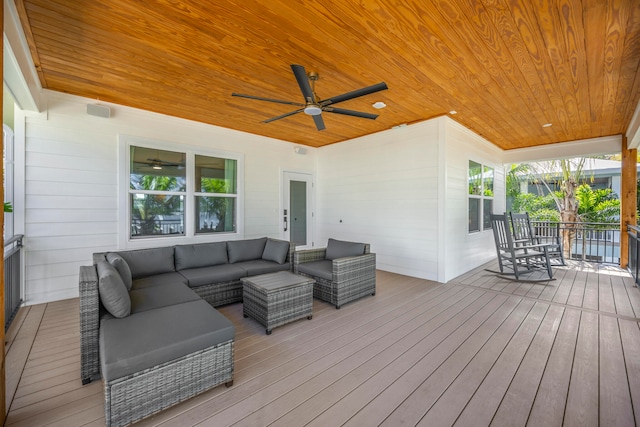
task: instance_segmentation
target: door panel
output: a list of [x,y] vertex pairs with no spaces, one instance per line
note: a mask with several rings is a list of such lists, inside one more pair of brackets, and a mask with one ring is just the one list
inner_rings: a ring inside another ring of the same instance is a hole
[[308,248],[312,247],[312,217],[311,204],[312,176],[308,174],[285,172],[283,186],[284,190],[283,205],[283,226],[284,238],[296,244],[296,248]]

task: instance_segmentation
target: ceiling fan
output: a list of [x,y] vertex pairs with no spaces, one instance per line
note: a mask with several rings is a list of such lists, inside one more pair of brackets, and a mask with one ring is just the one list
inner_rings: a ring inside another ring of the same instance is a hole
[[267,123],[287,117],[302,112],[312,117],[318,130],[325,130],[325,125],[322,116],[322,112],[334,113],[375,120],[379,115],[362,112],[338,108],[334,108],[333,105],[352,99],[388,89],[387,85],[383,82],[322,100],[317,97],[315,93],[315,83],[319,78],[318,74],[313,72],[307,73],[304,67],[300,65],[292,64],[291,67],[304,98],[305,103],[301,103],[268,98],[236,93],[232,93],[233,96],[302,107],[294,111],[287,113],[266,120],[262,123]]
[[161,170],[165,167],[175,167],[180,170],[184,168],[184,163],[180,163],[164,161],[160,159],[156,158],[147,158],[145,162],[134,162],[140,168],[148,168],[157,170]]

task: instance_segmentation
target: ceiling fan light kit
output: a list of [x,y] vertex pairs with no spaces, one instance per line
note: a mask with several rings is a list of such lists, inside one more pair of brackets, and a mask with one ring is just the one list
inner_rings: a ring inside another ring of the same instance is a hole
[[[383,82],[322,100],[317,97],[315,93],[315,82],[319,79],[319,75],[314,72],[307,73],[304,67],[293,63],[291,67],[304,99],[306,103],[301,103],[236,93],[232,93],[233,96],[263,101],[297,106],[302,108],[265,120],[263,123],[267,123],[294,115],[298,113],[303,112],[312,117],[316,126],[317,130],[325,130],[324,121],[322,117],[323,112],[339,114],[375,120],[379,115],[369,113],[332,107],[332,105],[349,100],[388,89],[387,85]],[[381,102],[375,103],[380,104],[385,105]]]

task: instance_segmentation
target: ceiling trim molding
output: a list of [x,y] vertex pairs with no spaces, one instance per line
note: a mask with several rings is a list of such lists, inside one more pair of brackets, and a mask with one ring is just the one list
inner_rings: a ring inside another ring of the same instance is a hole
[[19,107],[24,110],[40,112],[42,107],[40,97],[42,87],[28,45],[15,4],[12,0],[4,0],[4,35],[3,39],[4,47],[3,51],[4,71],[4,81]]
[[540,146],[523,148],[504,151],[503,159],[505,164],[517,163],[548,160],[564,158],[579,157],[620,152],[622,139],[622,135],[615,135],[604,137],[587,139],[561,143],[551,144]]
[[640,101],[636,107],[636,108],[625,135],[626,135],[627,139],[627,145],[629,149],[638,149],[640,146]]

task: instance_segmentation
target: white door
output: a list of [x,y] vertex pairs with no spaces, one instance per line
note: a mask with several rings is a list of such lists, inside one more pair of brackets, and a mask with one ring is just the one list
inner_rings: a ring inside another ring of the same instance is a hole
[[312,219],[313,215],[311,202],[312,198],[312,175],[302,173],[284,172],[283,186],[284,190],[282,211],[284,239],[289,241],[295,243],[296,247],[302,249],[311,248],[313,243],[312,228]]

